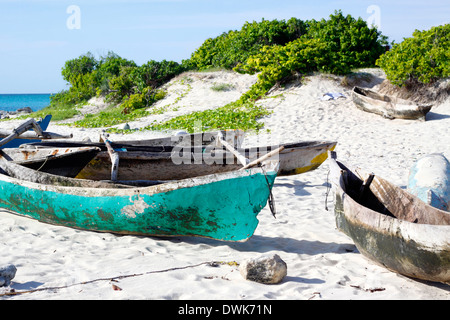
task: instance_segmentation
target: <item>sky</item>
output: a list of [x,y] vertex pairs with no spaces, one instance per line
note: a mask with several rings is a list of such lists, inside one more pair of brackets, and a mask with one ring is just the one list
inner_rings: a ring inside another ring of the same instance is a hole
[[450,0],[370,1],[359,0],[339,1],[259,0],[56,0],[0,0],[0,93],[56,93],[68,88],[60,72],[66,61],[91,51],[97,58],[111,51],[140,65],[150,60],[173,60],[179,62],[187,58],[207,39],[232,30],[239,30],[245,22],[279,19],[286,20],[294,17],[304,20],[328,18],[337,9],[356,18],[360,17],[377,27],[390,41],[401,42],[403,38],[411,37],[415,29],[424,30],[450,22]]

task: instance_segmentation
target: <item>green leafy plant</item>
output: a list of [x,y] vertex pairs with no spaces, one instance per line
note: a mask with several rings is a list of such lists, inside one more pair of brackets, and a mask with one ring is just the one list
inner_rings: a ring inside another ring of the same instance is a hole
[[202,70],[217,67],[222,67],[227,69],[231,69],[239,63],[243,63],[252,55],[258,53],[261,48],[268,45],[283,45],[299,37],[307,31],[307,24],[300,19],[292,18],[286,22],[285,20],[263,20],[260,22],[245,23],[241,30],[228,31],[215,38],[209,38],[192,54],[190,60],[186,62],[190,69]]
[[243,104],[234,102],[218,108],[195,112],[186,115],[182,115],[161,123],[155,123],[142,129],[145,130],[168,130],[183,129],[190,133],[195,132],[196,124],[201,123],[202,127],[208,130],[230,129],[253,130],[260,130],[263,128],[264,124],[258,120],[271,113],[264,108],[252,103],[247,103]]
[[424,84],[430,83],[441,78],[446,78],[450,76],[450,23],[442,26],[434,27],[428,30],[422,31],[416,30],[411,38],[405,38],[401,43],[395,44],[391,50],[387,52],[378,59],[377,63],[385,72],[388,79],[395,85],[402,86],[409,82],[410,83],[418,82]]

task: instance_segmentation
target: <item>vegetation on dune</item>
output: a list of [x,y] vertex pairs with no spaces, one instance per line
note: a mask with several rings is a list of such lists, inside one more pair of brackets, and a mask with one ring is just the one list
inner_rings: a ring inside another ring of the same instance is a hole
[[[378,65],[385,70],[388,78],[394,84],[401,85],[412,79],[425,83],[448,76],[450,72],[449,60],[449,25],[433,28],[427,31],[416,31],[413,36],[394,46],[390,51],[386,52],[387,38],[374,27],[369,27],[362,18],[357,19],[336,10],[328,19],[303,21],[296,18],[247,23],[239,30],[230,31],[206,40],[189,58],[181,63],[170,61],[150,61],[140,66],[111,52],[97,60],[90,52],[66,62],[62,70],[63,78],[71,85],[69,89],[52,96],[50,105],[47,109],[41,110],[40,114],[52,112],[55,120],[70,117],[77,113],[75,105],[84,103],[93,96],[102,96],[115,106],[94,115],[87,115],[74,125],[86,127],[99,127],[112,126],[151,114],[154,103],[165,97],[166,93],[161,86],[183,72],[191,70],[198,71],[220,68],[245,73],[258,74],[257,82],[236,101],[220,108],[183,115],[162,123],[155,123],[145,128],[153,130],[180,129],[192,131],[196,122],[201,121],[204,126],[213,129],[261,129],[264,125],[257,120],[270,113],[255,102],[264,97],[273,86],[287,80],[314,72],[323,72],[341,75],[350,74],[352,69]],[[214,85],[213,90],[223,91],[231,88],[226,84]],[[153,113],[162,111],[154,109]]]
[[442,26],[434,27],[428,30],[422,31],[416,30],[412,37],[404,39],[401,43],[395,44],[391,50],[387,52],[378,59],[377,63],[386,73],[387,77],[392,84],[400,86],[410,83],[415,83],[428,84],[440,79],[450,77],[450,23]]

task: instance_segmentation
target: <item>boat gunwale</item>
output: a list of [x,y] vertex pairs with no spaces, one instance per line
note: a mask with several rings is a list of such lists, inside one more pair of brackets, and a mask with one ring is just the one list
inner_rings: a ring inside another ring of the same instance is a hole
[[[20,178],[16,178],[0,172],[0,176],[0,180],[29,188],[45,191],[49,191],[66,194],[79,195],[94,197],[99,196],[130,196],[138,194],[155,194],[207,184],[214,182],[259,174],[270,175],[277,174],[279,167],[279,161],[269,159],[263,162],[263,168],[259,167],[255,167],[243,170],[236,170],[189,178],[178,180],[164,181],[159,184],[139,187],[135,186],[122,185],[118,188],[114,187],[115,183],[111,181],[99,181],[84,179],[67,178],[46,173],[27,168],[14,163],[5,161],[0,152],[0,171],[3,165],[10,167],[14,170],[20,169],[23,174],[31,173],[41,177],[62,179],[68,185],[53,185],[49,182],[44,183],[29,181]],[[69,185],[72,182],[77,184],[81,183],[87,186]],[[91,183],[98,186],[89,187]],[[98,188],[99,182],[101,186]]]
[[[347,169],[360,178],[356,173],[357,171],[361,172],[361,170],[356,171],[344,164],[330,157],[330,164],[336,168],[330,170],[336,171],[339,167],[340,173],[337,181],[335,180],[336,191],[341,199],[343,208],[346,208],[346,202],[352,207],[362,207],[363,211],[354,212],[353,209],[349,212],[345,210],[339,213],[345,216],[347,219],[365,227],[380,233],[389,234],[395,233],[398,237],[408,240],[414,239],[415,242],[425,247],[430,248],[445,247],[450,248],[450,224],[435,224],[417,223],[389,216],[374,210],[357,202],[347,191],[342,172],[347,170],[343,169],[339,164],[344,165]],[[431,210],[447,216],[449,213],[438,209],[423,202],[420,204],[427,210]],[[407,192],[398,187],[396,187],[403,192]],[[392,185],[389,181],[384,181]],[[426,232],[423,231],[426,227]]]

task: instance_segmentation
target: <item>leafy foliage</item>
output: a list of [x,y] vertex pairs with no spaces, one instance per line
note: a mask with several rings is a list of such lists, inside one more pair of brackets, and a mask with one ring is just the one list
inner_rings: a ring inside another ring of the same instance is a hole
[[194,132],[197,123],[201,123],[201,126],[209,130],[230,129],[253,130],[260,130],[265,125],[261,122],[258,122],[259,119],[271,113],[264,108],[251,103],[247,103],[243,104],[234,102],[219,108],[194,112],[189,114],[176,117],[162,123],[155,123],[142,129],[145,130],[170,130],[182,128],[190,133]]
[[450,76],[450,23],[442,26],[434,27],[429,30],[423,31],[416,30],[412,37],[404,39],[401,43],[395,44],[391,50],[387,52],[378,59],[377,63],[386,73],[388,79],[395,85],[402,86],[408,82],[419,82],[424,84],[432,82],[440,78],[446,78]]
[[183,128],[192,131],[195,121],[201,121],[203,125],[213,129],[234,128],[259,130],[263,124],[257,120],[268,114],[267,110],[255,104],[255,101],[263,97],[276,83],[295,75],[301,75],[318,71],[345,74],[356,68],[373,66],[376,60],[384,51],[385,37],[374,28],[369,28],[365,21],[348,16],[344,16],[341,11],[337,11],[328,19],[305,21],[294,18],[287,20],[277,20],[245,23],[241,30],[229,31],[215,38],[208,39],[186,60],[180,63],[164,60],[160,62],[152,60],[141,66],[137,66],[134,62],[122,58],[112,52],[98,60],[89,53],[72,60],[67,61],[62,71],[63,78],[71,85],[70,89],[55,96],[51,103],[76,103],[84,101],[97,94],[105,95],[109,101],[118,103],[119,107],[111,109],[76,123],[81,126],[105,126],[115,124],[149,114],[148,108],[156,101],[164,97],[165,93],[160,87],[175,76],[187,70],[202,70],[214,68],[234,69],[239,72],[258,73],[258,81],[240,99],[221,108],[199,112],[175,118],[164,123],[156,123],[147,128],[155,130]]
[[307,29],[306,23],[296,18],[292,18],[286,22],[285,20],[263,20],[260,22],[245,23],[241,30],[237,31],[230,31],[215,38],[209,38],[192,54],[188,65],[192,69],[202,70],[217,67],[222,67],[227,69],[231,69],[239,63],[243,63],[251,56],[258,53],[264,46],[273,45],[283,45],[299,37],[305,33]]
[[[139,113],[142,117],[142,112],[136,112],[137,109],[149,107],[155,102],[165,96],[165,92],[157,88],[178,74],[184,71],[184,67],[176,62],[164,60],[160,62],[152,60],[141,66],[137,66],[133,61],[122,58],[113,52],[109,52],[106,56],[98,60],[89,52],[79,57],[68,61],[62,69],[63,78],[71,85],[69,89],[51,97],[50,107],[58,109],[57,105],[72,105],[84,102],[97,95],[105,95],[109,101],[121,104],[119,111],[127,116],[123,117],[123,122]],[[103,124],[117,122],[119,117],[112,117],[112,122],[105,121],[105,114],[95,118],[91,117],[92,123]]]
[[240,72],[254,73],[259,71],[258,80],[240,99],[243,103],[248,100],[254,101],[260,98],[268,92],[277,82],[297,72],[306,73],[314,71],[327,64],[326,44],[319,40],[302,37],[291,42],[284,46],[265,46],[258,54],[251,57],[247,60],[246,64],[240,64],[234,69]]
[[355,19],[350,15],[344,16],[341,11],[335,11],[334,15],[330,15],[328,20],[323,19],[320,21],[313,20],[309,22],[309,28],[307,37],[320,40],[327,45],[327,64],[321,66],[320,71],[329,72],[335,74],[346,74],[355,68],[370,67],[374,66],[379,56],[385,52],[385,46],[387,43],[387,37],[382,35],[376,28],[369,28],[366,22],[361,18]]
[[348,73],[354,68],[374,66],[376,60],[384,50],[385,37],[374,28],[369,28],[361,18],[355,19],[349,15],[345,16],[338,10],[329,20],[322,20],[318,22],[313,20],[303,24],[309,28],[306,33],[298,38],[284,45],[264,46],[258,53],[251,56],[244,63],[240,63],[233,69],[239,72],[254,73],[259,72],[257,81],[246,94],[239,99],[243,102],[248,100],[253,101],[262,97],[278,82],[295,74],[306,74],[317,71],[344,74]]

